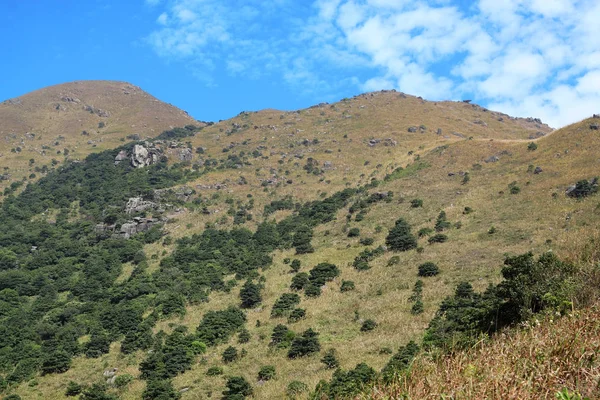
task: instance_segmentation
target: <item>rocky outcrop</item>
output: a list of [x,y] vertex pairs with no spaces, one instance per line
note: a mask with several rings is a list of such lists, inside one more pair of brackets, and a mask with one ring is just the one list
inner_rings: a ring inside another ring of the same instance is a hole
[[153,227],[162,222],[158,220],[151,218],[145,218],[137,217],[130,221],[122,224],[120,229],[116,236],[127,239],[139,233],[148,231]]
[[117,155],[115,158],[115,165],[117,165],[121,162],[128,159],[128,156],[126,151],[125,150],[121,150]]
[[162,152],[159,148],[153,147],[150,144],[146,143],[146,147],[138,144],[134,145],[131,154],[131,165],[136,168],[141,168],[149,166],[155,164],[159,161],[159,157]]
[[188,148],[182,148],[177,150],[177,157],[178,157],[180,161],[184,162],[189,161],[190,163],[193,159],[193,154],[192,149]]
[[125,207],[125,212],[128,214],[144,211],[148,209],[153,209],[158,207],[158,204],[153,202],[144,200],[142,197],[132,197],[134,198],[129,198],[127,203]]

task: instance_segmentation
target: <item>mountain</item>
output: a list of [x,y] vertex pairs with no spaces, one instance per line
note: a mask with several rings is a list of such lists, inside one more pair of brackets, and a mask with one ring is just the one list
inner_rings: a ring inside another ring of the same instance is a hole
[[[0,183],[4,187],[12,181],[23,179],[34,173],[35,166],[50,165],[53,159],[59,164],[67,156],[72,159],[84,158],[89,153],[118,146],[127,136],[136,135],[141,138],[153,137],[168,129],[199,123],[182,110],[158,100],[138,87],[127,82],[107,81],[77,81],[48,87],[11,99],[0,102],[0,120],[3,124],[0,128],[0,159],[5,166],[11,166],[2,173],[7,178]],[[30,166],[29,159],[35,160]],[[68,155],[63,154],[66,148]]]
[[[559,311],[591,303],[597,294],[582,278],[584,269],[598,260],[595,238],[600,217],[597,208],[597,119],[591,118],[555,131],[535,118],[518,119],[465,102],[432,102],[393,91],[383,91],[296,111],[245,111],[227,121],[153,133],[154,140],[121,141],[84,159],[67,161],[28,186],[5,194],[0,217],[0,310],[1,330],[0,374],[8,392],[25,397],[65,398],[68,389],[84,384],[86,394],[126,398],[218,398],[224,390],[253,391],[255,398],[305,397],[318,386],[322,397],[352,397],[402,351],[412,354],[411,339],[419,344],[441,343],[441,325],[457,342],[510,325],[543,308]],[[464,322],[456,328],[450,315],[440,314],[440,304],[461,304],[469,300]],[[333,348],[340,372],[320,361]],[[488,316],[495,324],[481,332],[476,330]],[[521,297],[540,301],[519,304]],[[124,129],[124,138],[136,132]]]

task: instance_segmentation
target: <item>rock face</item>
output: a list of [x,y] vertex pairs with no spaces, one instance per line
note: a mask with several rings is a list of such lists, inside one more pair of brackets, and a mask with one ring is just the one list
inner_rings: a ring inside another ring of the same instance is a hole
[[117,236],[122,238],[127,239],[136,234],[150,230],[154,226],[161,222],[157,220],[152,218],[143,218],[137,217],[130,221],[122,224],[119,232]]
[[117,155],[115,158],[115,165],[121,164],[120,163],[120,162],[125,160],[128,158],[127,153],[125,150],[121,150]]
[[140,212],[148,209],[152,209],[157,207],[158,205],[154,202],[142,200],[144,199],[140,197],[132,197],[134,198],[129,198],[127,203],[125,207],[125,211],[128,215],[136,212]]
[[135,144],[132,150],[131,159],[131,165],[136,168],[142,168],[154,164],[158,162],[158,152],[154,149],[149,149],[141,145]]
[[592,124],[590,126],[591,131],[592,130],[598,130],[600,129],[600,125],[599,125],[596,123]]
[[191,162],[193,159],[193,153],[191,149],[189,148],[181,148],[180,150],[179,148],[177,155],[180,161],[184,162],[189,161]]
[[159,202],[168,201],[173,197],[177,200],[186,202],[190,200],[191,196],[196,193],[195,190],[190,187],[186,186],[181,187],[162,189],[158,189],[154,190],[153,195],[155,202]]
[[485,160],[486,163],[490,163],[497,162],[499,161],[499,157],[498,157],[494,155],[495,156],[491,156]]

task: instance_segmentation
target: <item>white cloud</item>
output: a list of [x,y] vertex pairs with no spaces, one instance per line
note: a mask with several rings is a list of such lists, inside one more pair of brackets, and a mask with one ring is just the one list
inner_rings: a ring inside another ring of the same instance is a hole
[[[146,39],[159,55],[179,58],[203,70],[197,74],[212,85],[210,68],[223,70],[232,75],[256,78],[266,75],[276,75],[302,92],[312,91],[328,96],[348,84],[362,90],[395,89],[434,100],[467,96],[482,104],[521,116],[540,116],[556,127],[580,119],[599,106],[600,78],[600,26],[597,22],[600,6],[598,0],[475,0],[470,4],[455,0],[315,0],[307,10],[288,0],[279,0],[268,3],[258,0],[171,0],[157,19],[157,28]],[[149,4],[158,4],[161,0],[145,0]]]

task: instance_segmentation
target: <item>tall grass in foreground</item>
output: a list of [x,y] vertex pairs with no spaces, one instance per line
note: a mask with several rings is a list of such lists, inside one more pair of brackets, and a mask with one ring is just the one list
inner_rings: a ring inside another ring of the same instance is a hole
[[430,354],[423,354],[415,360],[410,371],[388,386],[378,385],[358,398],[363,399],[553,399],[566,389],[573,399],[582,398],[600,399],[600,308],[596,306],[555,320],[550,316],[545,317],[542,321],[523,324],[522,329],[507,331],[500,334],[490,341],[481,343],[466,351],[437,357]]

